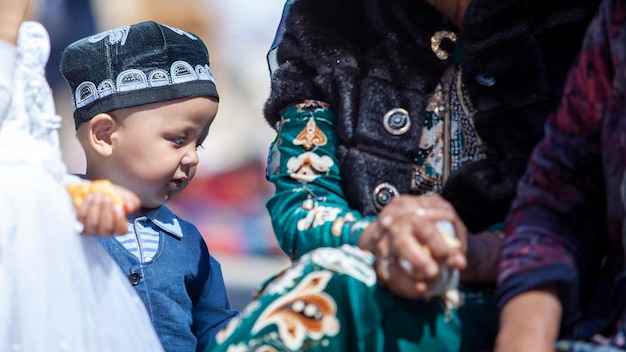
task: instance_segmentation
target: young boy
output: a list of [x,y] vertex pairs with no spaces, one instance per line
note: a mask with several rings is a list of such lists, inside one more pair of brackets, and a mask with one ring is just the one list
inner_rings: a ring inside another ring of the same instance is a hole
[[86,154],[86,180],[106,179],[132,191],[140,198],[142,210],[128,217],[128,231],[126,235],[100,239],[100,243],[118,263],[143,300],[165,350],[170,351],[202,351],[216,334],[237,312],[230,307],[219,264],[209,253],[201,235],[195,226],[176,216],[165,204],[186,187],[195,174],[198,161],[197,149],[205,139],[218,108],[218,97],[206,47],[197,35],[153,22],[143,22],[97,34],[69,45],[61,57],[61,71],[71,88],[77,137]]

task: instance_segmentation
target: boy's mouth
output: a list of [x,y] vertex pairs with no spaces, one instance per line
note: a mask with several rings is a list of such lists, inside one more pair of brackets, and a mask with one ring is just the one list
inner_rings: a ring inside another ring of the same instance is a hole
[[183,188],[187,185],[188,181],[186,178],[181,178],[177,179],[174,179],[170,180],[169,184],[170,188],[174,189],[175,190],[179,190]]

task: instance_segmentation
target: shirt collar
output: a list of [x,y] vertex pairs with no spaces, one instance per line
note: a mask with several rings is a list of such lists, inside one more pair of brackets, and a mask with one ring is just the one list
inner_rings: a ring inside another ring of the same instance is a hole
[[177,217],[176,218],[175,214],[167,207],[163,205],[156,208],[149,210],[144,216],[146,217],[154,224],[164,231],[179,238],[183,238],[183,232]]

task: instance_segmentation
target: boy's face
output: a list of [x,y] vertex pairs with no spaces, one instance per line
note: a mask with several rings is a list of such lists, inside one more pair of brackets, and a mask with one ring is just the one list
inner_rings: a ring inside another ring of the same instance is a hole
[[199,160],[197,149],[204,141],[217,112],[218,103],[210,97],[194,97],[174,100],[120,110],[111,113],[119,123],[117,130],[111,135],[112,152],[109,158],[110,176],[111,181],[126,187],[134,192],[140,197],[143,208],[153,208],[165,203],[184,189],[195,174]]

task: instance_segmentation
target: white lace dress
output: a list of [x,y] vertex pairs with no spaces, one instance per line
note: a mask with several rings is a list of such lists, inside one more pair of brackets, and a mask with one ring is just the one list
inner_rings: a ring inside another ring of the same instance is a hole
[[0,178],[0,351],[38,352],[43,351],[78,351],[82,352],[103,351],[163,351],[143,304],[117,265],[93,238],[79,235],[74,208],[63,184],[66,170],[61,158],[57,131],[61,121],[55,110],[50,89],[44,77],[44,67],[49,55],[49,37],[43,26],[35,22],[26,22],[21,26],[17,49],[7,43],[0,41]]

